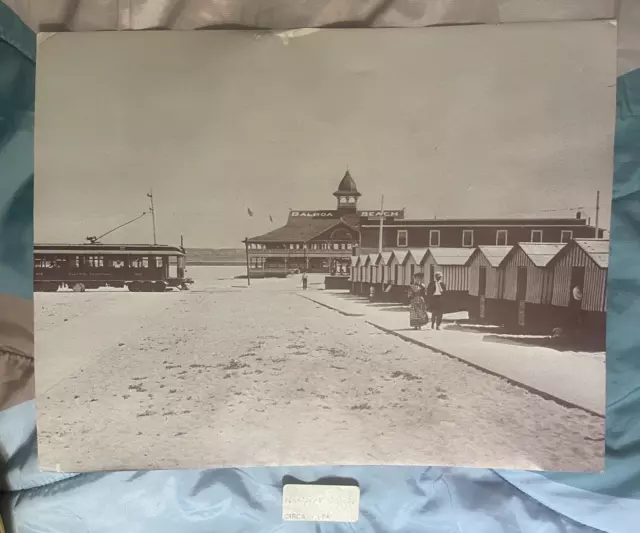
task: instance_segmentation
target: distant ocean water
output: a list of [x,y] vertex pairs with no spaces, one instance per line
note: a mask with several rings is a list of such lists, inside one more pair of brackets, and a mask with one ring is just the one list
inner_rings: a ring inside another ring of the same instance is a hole
[[224,265],[187,265],[186,271],[186,276],[193,278],[196,286],[202,284],[207,285],[216,280],[232,280],[237,276],[246,274],[246,265],[236,265],[232,266]]

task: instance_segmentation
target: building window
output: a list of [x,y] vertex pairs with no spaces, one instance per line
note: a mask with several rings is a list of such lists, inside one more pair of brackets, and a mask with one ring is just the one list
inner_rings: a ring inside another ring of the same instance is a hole
[[562,230],[561,233],[561,242],[563,243],[567,243],[571,241],[573,237],[573,231],[571,230]]
[[500,246],[503,245],[507,245],[507,230],[502,229],[504,230],[497,230],[496,239],[496,245]]
[[439,247],[440,245],[440,230],[430,230],[429,237],[429,246],[434,247]]
[[474,235],[473,230],[463,230],[462,241],[462,246],[465,247],[473,247],[473,245]]
[[543,242],[543,231],[541,230],[532,230],[531,233],[531,242],[535,243],[539,243]]
[[408,245],[408,230],[398,230],[397,235],[397,246],[400,247],[407,247]]

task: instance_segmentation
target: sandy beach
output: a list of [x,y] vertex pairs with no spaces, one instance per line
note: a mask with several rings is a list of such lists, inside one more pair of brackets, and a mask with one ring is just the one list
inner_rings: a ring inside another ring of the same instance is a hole
[[[251,287],[233,276],[239,272],[235,267],[191,267],[188,272],[197,280],[191,291],[160,294],[107,290],[36,294],[36,304],[39,455],[41,468],[72,471],[260,465],[343,464],[446,464],[556,470],[598,470],[601,459],[602,420],[577,409],[566,408],[429,350],[402,341],[352,317],[346,317],[301,297],[300,278],[253,280]],[[320,290],[321,276],[311,278],[308,292]]]

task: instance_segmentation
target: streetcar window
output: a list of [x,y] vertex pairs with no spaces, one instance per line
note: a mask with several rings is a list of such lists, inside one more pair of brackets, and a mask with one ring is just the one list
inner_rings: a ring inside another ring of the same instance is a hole
[[54,261],[46,259],[40,258],[36,259],[35,260],[34,266],[37,268],[54,268],[55,266]]
[[148,268],[149,264],[149,258],[145,256],[143,257],[137,256],[139,257],[133,257],[131,260],[131,264],[133,268]]
[[104,261],[103,257],[99,256],[87,256],[86,261],[88,266],[97,268],[105,266],[104,265]]
[[162,268],[163,264],[163,258],[159,256],[156,256],[155,259],[155,264],[156,268]]

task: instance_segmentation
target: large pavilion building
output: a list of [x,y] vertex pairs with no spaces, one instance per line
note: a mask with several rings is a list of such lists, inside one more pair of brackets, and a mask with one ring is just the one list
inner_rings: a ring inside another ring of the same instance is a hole
[[[337,203],[334,210],[291,210],[286,225],[264,234],[246,240],[250,274],[255,277],[282,276],[294,271],[320,272],[341,275],[349,275],[352,255],[379,252],[381,211],[358,211],[358,202],[361,195],[348,169],[333,194]],[[429,219],[406,219],[402,210],[384,210],[382,237],[382,252],[405,248],[475,248],[479,246],[501,246],[527,242],[565,243],[577,238],[603,238],[605,232],[592,226],[578,212],[576,217],[558,218]]]
[[[333,194],[337,204],[334,210],[291,210],[285,225],[265,234],[247,239],[250,274],[255,277],[281,276],[296,270],[311,272],[318,272],[349,275],[350,259],[360,240],[360,226],[363,221],[372,221],[379,216],[379,212],[358,211],[358,201],[361,195],[348,169]],[[403,210],[398,211],[384,211],[389,220],[403,217]]]

